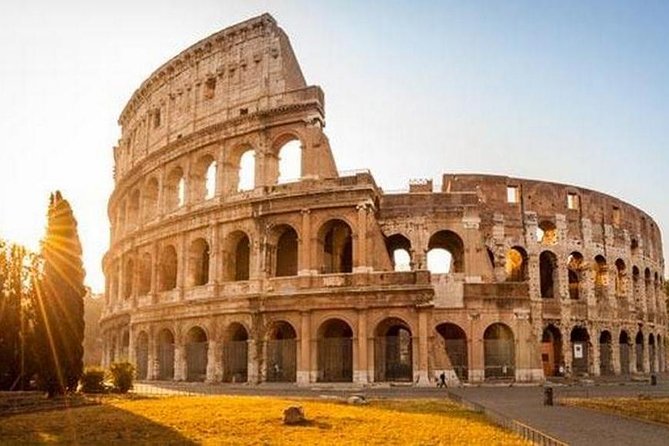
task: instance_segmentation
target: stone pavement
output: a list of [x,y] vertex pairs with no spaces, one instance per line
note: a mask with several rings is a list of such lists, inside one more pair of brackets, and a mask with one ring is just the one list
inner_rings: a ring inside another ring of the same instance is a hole
[[[550,407],[543,405],[543,387],[468,387],[451,390],[465,399],[506,415],[573,446],[584,445],[590,446],[603,445],[607,446],[636,444],[642,446],[660,445],[665,446],[669,445],[669,428],[585,409],[557,405]],[[646,384],[629,384],[624,386],[620,385],[554,388],[557,399],[567,397],[592,397],[637,396],[641,394],[660,396],[669,396],[669,385],[665,384],[652,387]]]

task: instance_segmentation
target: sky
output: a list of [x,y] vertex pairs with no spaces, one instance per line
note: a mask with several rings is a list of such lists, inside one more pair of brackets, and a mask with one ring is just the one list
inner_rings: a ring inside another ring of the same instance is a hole
[[0,2],[0,207],[0,237],[37,249],[44,231],[49,192],[58,189],[70,201],[79,224],[88,283],[96,292],[105,289],[100,263],[110,241],[106,203],[112,190],[113,147],[121,134],[116,119],[136,88],[159,66],[195,42],[223,28],[268,11],[289,36],[308,83],[321,86],[326,93],[326,130],[340,171],[369,168],[383,190],[404,189],[412,178],[433,178],[437,184],[444,172],[492,173],[570,183],[614,195],[647,211],[663,229],[664,245],[669,247],[669,201],[663,196],[669,162],[669,1],[401,1],[161,0],[103,2],[86,0]]

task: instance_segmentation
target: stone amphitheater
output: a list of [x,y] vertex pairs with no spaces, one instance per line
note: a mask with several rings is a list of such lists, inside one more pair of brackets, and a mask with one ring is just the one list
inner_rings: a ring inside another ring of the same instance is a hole
[[[307,85],[287,36],[270,15],[265,14],[222,30],[190,47],[157,69],[135,92],[120,116],[121,137],[115,151],[115,187],[108,204],[112,242],[102,264],[106,278],[105,308],[101,323],[104,341],[104,366],[124,359],[135,363],[139,379],[220,382],[351,382],[360,384],[398,382],[432,386],[443,372],[451,384],[496,380],[540,382],[551,376],[635,375],[665,370],[667,321],[660,229],[648,214],[614,197],[575,186],[501,176],[444,174],[439,189],[427,180],[411,182],[405,193],[385,193],[369,172],[339,173],[324,130],[324,95],[320,87]],[[290,159],[298,169],[290,180]]]

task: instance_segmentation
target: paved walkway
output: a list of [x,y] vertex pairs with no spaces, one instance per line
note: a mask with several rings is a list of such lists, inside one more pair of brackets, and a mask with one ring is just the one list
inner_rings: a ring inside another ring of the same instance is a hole
[[[480,387],[471,388],[452,389],[453,393],[510,417],[574,446],[582,445],[593,446],[599,445],[612,446],[617,445],[669,446],[669,428],[585,409],[563,406],[543,406],[543,387],[513,387],[509,388]],[[556,397],[636,396],[643,394],[662,396],[669,396],[669,385],[651,387],[647,385],[631,385],[621,386],[596,386],[555,388]]]

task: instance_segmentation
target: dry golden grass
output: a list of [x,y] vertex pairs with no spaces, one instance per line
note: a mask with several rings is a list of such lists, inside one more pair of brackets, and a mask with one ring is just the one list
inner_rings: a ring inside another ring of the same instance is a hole
[[[263,397],[218,397],[179,397],[133,400],[111,399],[101,406],[79,408],[64,412],[47,412],[19,415],[0,419],[0,443],[5,444],[47,443],[110,444],[199,444],[262,445],[289,444],[312,445],[449,445],[454,444],[519,445],[528,444],[514,435],[488,424],[482,416],[468,411],[446,400],[408,400],[374,401],[367,407],[309,400],[294,400]],[[310,422],[305,426],[288,427],[282,424],[283,408],[297,404],[303,407]]]
[[669,398],[655,398],[651,399],[643,398],[593,398],[587,399],[572,398],[563,401],[563,404],[593,409],[616,414],[662,423],[669,424]]

